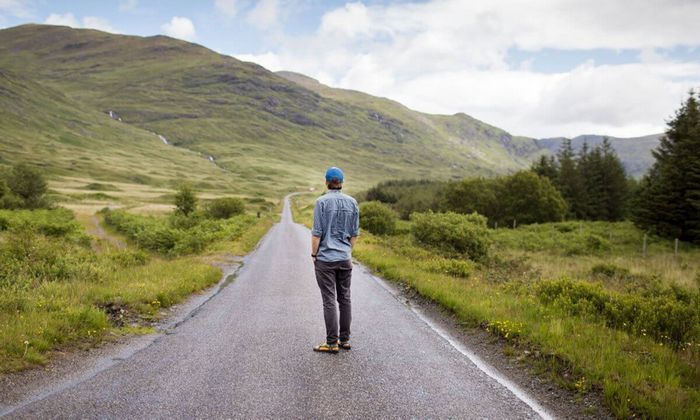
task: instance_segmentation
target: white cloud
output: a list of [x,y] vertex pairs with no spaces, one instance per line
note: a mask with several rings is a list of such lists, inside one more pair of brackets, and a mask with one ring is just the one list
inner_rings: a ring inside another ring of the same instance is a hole
[[190,41],[194,40],[196,37],[196,32],[194,24],[189,18],[174,16],[170,21],[162,25],[161,28],[165,33],[167,35],[172,37]]
[[[665,122],[691,86],[700,86],[700,63],[669,59],[662,50],[678,46],[700,47],[700,25],[695,24],[700,12],[700,1],[674,0],[648,0],[631,6],[624,0],[502,1],[432,0],[427,2],[368,5],[358,2],[346,4],[324,14],[316,32],[312,35],[279,37],[279,44],[265,54],[244,56],[271,68],[297,71],[339,87],[356,89],[398,100],[415,109],[428,112],[451,113],[463,111],[514,133],[539,137],[591,133],[630,136],[663,131]],[[536,72],[539,49],[549,49],[590,51],[594,49],[615,50],[631,49],[639,51],[639,60],[631,64],[607,65],[591,62],[557,73]],[[533,51],[532,57],[513,65],[507,61],[512,49]]]
[[76,28],[82,27],[79,22],[72,13],[66,13],[64,14],[50,14],[45,21],[46,24],[68,26]]
[[132,11],[137,8],[139,1],[140,0],[124,0],[119,3],[119,10],[123,12],[128,12]]
[[24,0],[0,0],[0,12],[7,13],[15,17],[22,18],[33,18],[31,8],[28,1]]
[[253,9],[250,10],[247,15],[247,20],[252,24],[260,29],[269,29],[275,26],[278,22],[278,17],[279,13],[277,0],[260,0]]
[[215,7],[224,14],[229,17],[234,17],[238,12],[238,0],[215,0]]
[[118,33],[110,24],[107,20],[99,17],[91,16],[86,16],[81,19],[83,20],[78,20],[73,13],[68,12],[64,14],[58,14],[54,13],[49,15],[46,19],[44,23],[54,25],[69,26],[75,28],[89,28],[114,33]]
[[354,38],[360,35],[368,35],[373,31],[371,19],[368,9],[364,4],[359,2],[347,4],[343,7],[330,12],[324,15],[321,23],[320,32],[326,36],[339,36],[349,38]]

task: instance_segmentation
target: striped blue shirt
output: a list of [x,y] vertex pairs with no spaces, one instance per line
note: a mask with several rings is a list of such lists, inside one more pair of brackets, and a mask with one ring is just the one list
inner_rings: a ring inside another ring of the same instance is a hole
[[317,199],[315,205],[312,235],[321,238],[317,256],[318,261],[331,262],[350,260],[352,257],[351,253],[352,249],[350,239],[359,235],[359,208],[355,199],[339,190],[328,190],[325,194]]

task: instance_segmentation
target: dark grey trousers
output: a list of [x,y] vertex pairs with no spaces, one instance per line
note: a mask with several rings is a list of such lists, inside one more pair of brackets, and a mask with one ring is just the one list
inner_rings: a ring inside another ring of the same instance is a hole
[[[326,343],[334,343],[339,339],[343,341],[349,340],[350,336],[351,312],[351,282],[352,264],[350,260],[334,262],[326,262],[315,260],[315,272],[318,285],[321,291],[323,303],[323,309],[327,336]],[[340,318],[338,322],[338,308],[339,306]],[[338,306],[335,305],[337,300]]]

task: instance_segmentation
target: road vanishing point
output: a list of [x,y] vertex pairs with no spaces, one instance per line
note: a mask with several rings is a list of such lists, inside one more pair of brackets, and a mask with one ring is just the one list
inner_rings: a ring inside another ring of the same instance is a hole
[[93,375],[15,407],[3,414],[10,418],[480,418],[498,419],[551,417],[538,403],[501,377],[423,315],[399,298],[392,288],[359,264],[354,265],[352,284],[353,321],[352,350],[333,355],[312,352],[312,347],[325,339],[321,298],[315,279],[310,254],[310,231],[305,227],[293,222],[287,198],[280,222],[271,228],[254,253],[249,256],[234,281],[224,287],[183,322],[142,349]]

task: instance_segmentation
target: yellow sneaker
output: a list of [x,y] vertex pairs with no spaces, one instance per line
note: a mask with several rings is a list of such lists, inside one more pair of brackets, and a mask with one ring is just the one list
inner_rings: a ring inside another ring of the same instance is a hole
[[349,341],[349,340],[344,341],[340,340],[338,344],[339,348],[345,349],[346,350],[350,350],[352,346],[351,345]]
[[314,347],[313,348],[314,351],[319,352],[334,353],[338,353],[339,351],[339,347],[337,343],[331,344],[325,342],[323,343],[318,345]]

